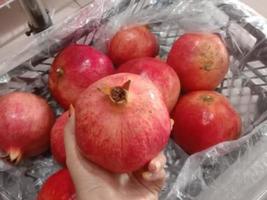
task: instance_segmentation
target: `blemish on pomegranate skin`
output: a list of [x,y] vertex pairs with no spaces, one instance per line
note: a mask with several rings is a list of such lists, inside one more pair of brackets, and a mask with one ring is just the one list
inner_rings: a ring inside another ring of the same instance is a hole
[[204,63],[203,67],[200,69],[202,69],[208,72],[212,70],[213,68],[213,62],[211,61],[206,61],[208,62]]
[[56,71],[58,78],[62,77],[64,74],[64,70],[60,67],[56,69]]
[[200,97],[203,102],[205,103],[212,104],[210,103],[214,102],[214,98],[212,96],[208,95],[204,95]]

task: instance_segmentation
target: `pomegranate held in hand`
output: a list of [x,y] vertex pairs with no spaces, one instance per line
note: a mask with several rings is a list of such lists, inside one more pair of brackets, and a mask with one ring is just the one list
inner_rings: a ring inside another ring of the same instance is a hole
[[111,60],[107,56],[95,49],[86,45],[73,44],[64,49],[61,53],[58,54],[52,64],[49,76],[49,86],[53,96],[63,108],[67,109],[70,104],[74,104],[80,93],[85,89],[92,83],[99,79],[111,74],[115,72]]
[[174,70],[168,65],[165,63],[159,60],[160,59],[145,57],[147,58],[141,58],[132,60],[127,62],[123,64],[119,67],[118,72],[127,72],[141,75],[142,76],[150,79],[160,91],[163,97],[163,99],[168,108],[169,112],[171,112],[175,105],[178,99],[180,92],[180,82],[178,77]]
[[159,91],[149,79],[145,79],[138,75],[127,73],[120,73],[114,75],[108,76],[96,82],[87,88],[80,96],[75,105],[76,123],[76,128],[75,133],[78,146],[85,157],[106,169],[117,173],[130,172],[139,169],[156,156],[167,144],[171,129],[171,123],[168,111]]
[[138,26],[136,27],[124,28],[116,33],[111,40],[108,51],[109,51],[109,55],[113,61],[116,65],[119,65],[123,63],[132,59],[144,57],[153,57],[157,55],[159,49],[157,41],[155,35],[149,31],[149,29],[144,26]]
[[47,150],[49,146],[50,131],[52,126],[54,122],[54,115],[51,109],[45,100],[33,94],[24,92],[14,92],[0,97],[0,149],[4,151],[8,156],[10,160],[15,162],[19,162],[22,157],[35,156]]
[[64,142],[64,129],[67,122],[69,118],[69,114],[68,111],[64,113],[56,120],[56,121],[51,131],[51,141],[50,139],[51,150],[52,154],[56,161],[63,165],[65,165],[66,161],[66,156]]
[[76,199],[75,190],[72,180],[69,173],[67,169],[62,169],[57,172],[48,178],[42,187],[39,193],[38,194],[37,200],[74,200]]
[[210,91],[196,91],[187,94],[179,99],[178,103],[175,109],[174,116],[174,138],[177,144],[187,152],[187,153],[192,154],[203,150],[217,144],[225,141],[237,139],[240,135],[241,129],[241,121],[239,116],[226,98],[220,94],[216,92]]
[[198,90],[214,90],[220,83],[223,79],[227,72],[229,67],[229,56],[226,48],[220,37],[214,34],[204,33],[189,33],[182,36],[174,43],[172,48],[168,56],[167,63],[174,68],[180,78],[182,90],[186,92]]

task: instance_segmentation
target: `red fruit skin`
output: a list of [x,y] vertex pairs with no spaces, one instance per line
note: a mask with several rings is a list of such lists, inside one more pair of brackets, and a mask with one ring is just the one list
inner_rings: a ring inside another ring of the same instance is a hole
[[51,137],[50,141],[51,151],[53,156],[57,162],[64,166],[66,165],[66,156],[64,142],[64,129],[67,122],[69,118],[69,114],[68,111],[64,113],[58,118],[57,119],[51,131]]
[[220,94],[216,92],[210,91],[197,91],[186,94],[179,99],[178,103],[175,109],[174,116],[174,139],[179,146],[184,149],[187,153],[192,154],[201,151],[219,143],[226,141],[237,139],[240,135],[241,129],[241,122],[240,117],[225,97]]
[[106,76],[114,73],[113,65],[111,61],[107,56],[95,49],[86,45],[73,44],[64,49],[61,53],[58,54],[52,64],[49,76],[49,87],[51,92],[54,97],[63,108],[68,109],[70,104],[74,104],[80,93],[85,89],[91,84],[97,80]]
[[67,169],[62,169],[57,172],[48,178],[42,187],[38,194],[37,199],[38,200],[76,200],[75,189],[75,188],[70,175]]
[[226,48],[219,36],[214,34],[206,33],[187,33],[182,36],[174,43],[170,52],[168,56],[167,63],[174,68],[180,79],[181,83],[182,90],[185,92],[200,90],[214,90],[220,83],[223,79],[227,72],[229,67],[229,56]]
[[[171,123],[168,111],[164,103],[158,90],[151,81],[138,75],[127,73],[120,73],[103,78],[87,88],[81,95],[75,104],[76,128],[75,134],[77,143],[82,153],[88,160],[92,161],[110,171],[119,173],[135,171],[143,166],[158,154],[167,144],[171,129]],[[128,100],[126,104],[115,104],[110,100],[108,96],[99,90],[100,89],[107,86],[112,87],[120,86],[129,80],[131,80],[128,96]]]
[[167,64],[159,59],[146,57],[147,58],[140,58],[129,61],[123,64],[118,68],[118,72],[120,73],[125,72],[137,74],[149,79],[154,83],[161,93],[163,97],[163,99],[168,108],[169,112],[171,112],[176,104],[177,101],[180,93],[180,81],[177,75],[173,69]]
[[149,29],[144,26],[139,26],[137,27],[125,28],[117,32],[112,38],[108,49],[109,55],[115,65],[119,65],[123,63],[132,59],[144,57],[153,57],[157,55],[159,50],[157,40],[154,34],[149,31]]
[[25,157],[34,156],[39,154],[47,150],[49,146],[50,131],[52,126],[54,122],[54,115],[52,110],[44,99],[33,94],[24,92],[14,92],[0,97],[0,141],[0,148],[7,153],[12,157],[19,160],[20,156]]

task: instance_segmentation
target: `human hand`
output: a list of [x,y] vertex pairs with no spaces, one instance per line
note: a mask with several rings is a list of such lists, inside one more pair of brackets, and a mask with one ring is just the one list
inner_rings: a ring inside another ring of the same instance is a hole
[[75,116],[74,109],[70,108],[70,117],[65,129],[65,135],[66,163],[72,177],[76,189],[76,193],[78,200],[89,200],[87,199],[97,200],[158,200],[158,195],[165,181],[165,173],[164,166],[166,162],[166,158],[162,152],[151,161],[146,166],[139,170],[129,174],[115,174],[106,170],[87,160],[81,155],[76,145],[74,133],[75,127]]

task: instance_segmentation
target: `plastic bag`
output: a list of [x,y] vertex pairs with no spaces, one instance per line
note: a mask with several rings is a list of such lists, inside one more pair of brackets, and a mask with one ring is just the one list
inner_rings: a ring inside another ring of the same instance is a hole
[[[161,28],[164,28],[162,32],[169,33],[172,31],[176,34],[180,31],[217,31],[228,23],[229,17],[219,10],[215,9],[215,5],[210,1],[204,0],[197,1],[193,0],[183,1],[169,1],[165,0],[161,1],[157,1],[145,0],[137,2],[133,0],[128,2],[128,4],[126,9],[121,12],[109,17],[106,22],[102,24],[102,25],[97,32],[94,43],[95,47],[105,52],[107,44],[117,31],[124,27],[134,26],[139,25],[147,25],[152,26],[159,23]],[[212,15],[207,15],[205,12],[212,13]]]
[[[247,191],[251,191],[256,188],[262,191],[249,192],[251,196],[260,194],[266,187],[257,188],[256,182],[265,180],[261,178],[266,176],[265,169],[267,163],[265,148],[267,130],[266,126],[267,112],[266,96],[267,92],[267,72],[266,68],[267,60],[267,46],[266,37],[267,24],[265,20],[241,2],[234,0],[148,0],[139,1],[117,0],[110,1],[98,0],[83,9],[74,16],[68,19],[60,25],[37,35],[32,42],[21,51],[0,62],[0,95],[16,90],[21,90],[33,92],[46,98],[53,107],[58,115],[62,112],[51,96],[47,88],[48,70],[55,54],[66,45],[72,42],[91,44],[100,49],[105,50],[105,45],[120,27],[132,25],[146,24],[158,37],[160,48],[160,57],[165,58],[173,42],[183,33],[194,31],[204,31],[215,32],[221,35],[225,42],[231,55],[231,69],[217,90],[229,98],[241,115],[243,123],[243,137],[236,141],[223,143],[204,151],[189,157],[183,150],[170,140],[165,152],[168,159],[166,168],[167,172],[167,182],[161,193],[160,198],[169,200],[176,199],[184,200],[195,199],[244,199]],[[26,161],[16,168],[0,161],[0,199],[32,199],[45,179],[58,168],[51,158],[49,154]]]
[[215,200],[225,199],[230,200],[253,199],[255,198],[248,198],[248,194],[250,197],[259,195],[266,190],[266,185],[260,185],[263,187],[259,187],[261,181],[266,180],[267,173],[266,169],[267,157],[266,142],[267,144],[267,120],[250,134],[237,141],[222,143],[208,150],[191,156],[186,160],[174,183],[172,188],[163,199],[184,199]]

